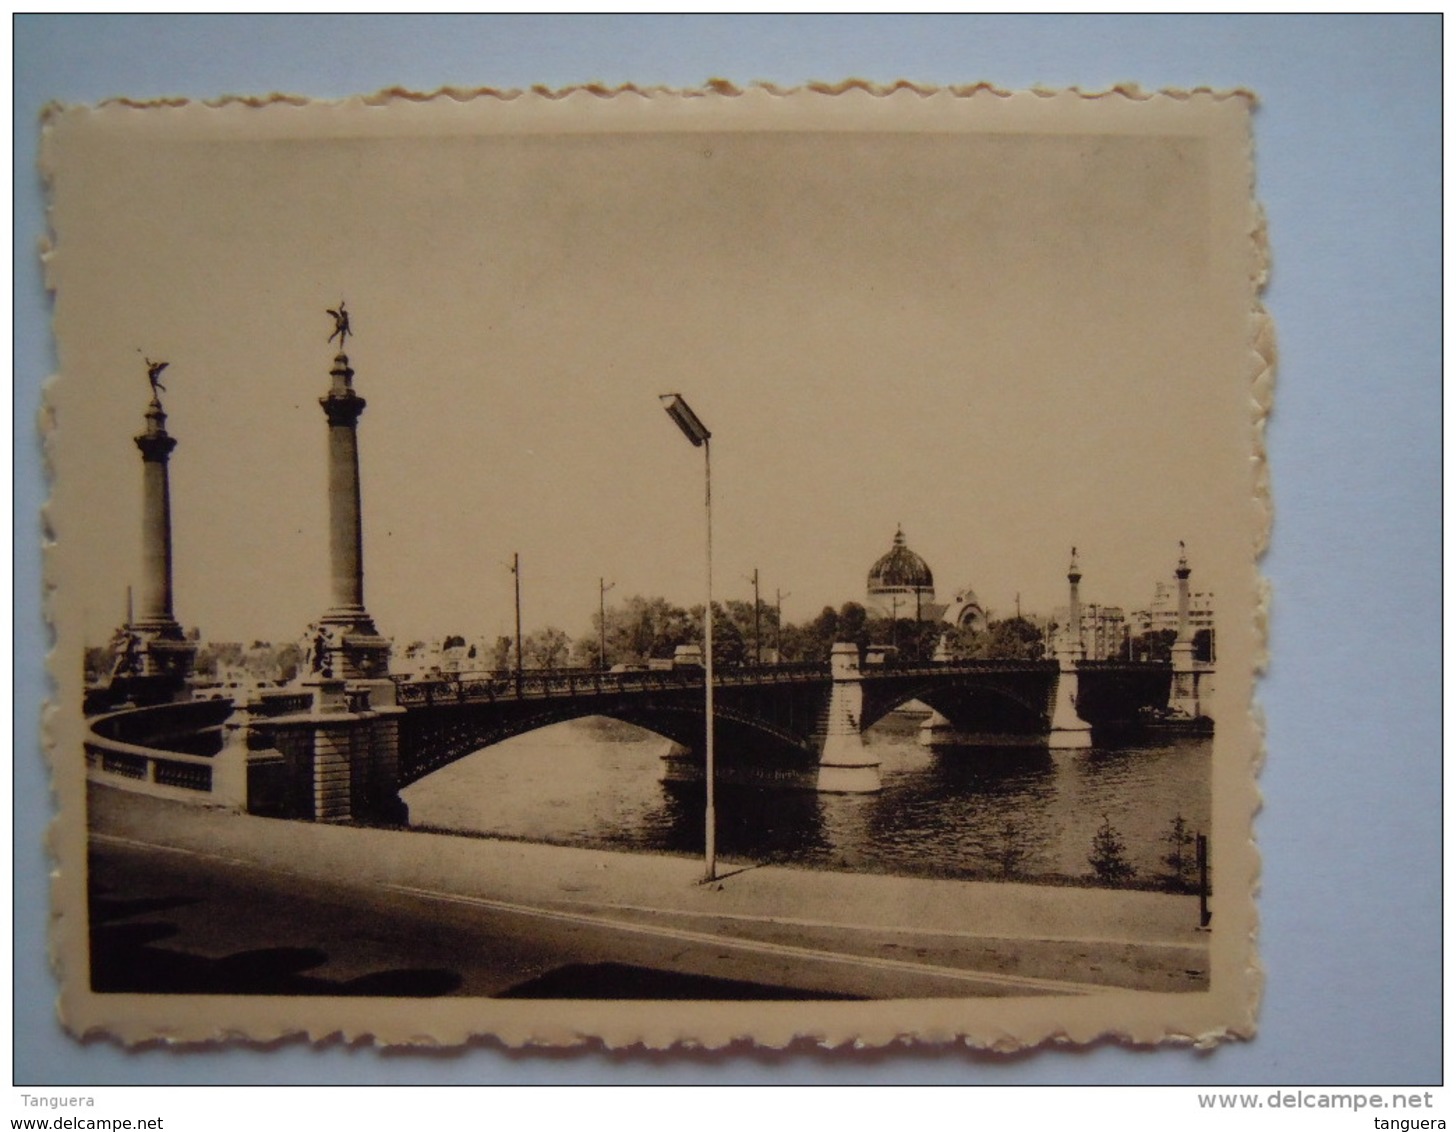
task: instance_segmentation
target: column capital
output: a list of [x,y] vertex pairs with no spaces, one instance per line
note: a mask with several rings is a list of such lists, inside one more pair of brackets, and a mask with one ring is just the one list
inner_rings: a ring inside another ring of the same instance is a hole
[[367,402],[353,390],[352,383],[354,372],[350,366],[347,355],[342,352],[335,357],[331,373],[332,383],[328,394],[319,399],[331,426],[354,427]]
[[141,451],[144,462],[166,463],[177,444],[177,440],[164,432],[149,432],[134,437],[135,443]]
[[332,389],[328,395],[318,398],[331,427],[354,427],[367,404],[366,400],[351,390],[341,392]]
[[133,439],[142,453],[144,461],[165,463],[178,442],[166,432],[166,415],[158,399],[154,397],[148,407],[145,417],[147,422],[145,431]]

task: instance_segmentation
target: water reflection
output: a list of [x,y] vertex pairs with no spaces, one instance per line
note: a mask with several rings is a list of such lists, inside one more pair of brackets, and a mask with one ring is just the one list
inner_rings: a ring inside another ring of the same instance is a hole
[[[1194,832],[1208,830],[1211,740],[1206,737],[1162,738],[1114,748],[1058,753],[1039,748],[948,748],[932,751],[917,746],[913,721],[893,720],[866,735],[881,764],[883,790],[875,795],[831,795],[722,782],[717,790],[719,854],[730,859],[936,876],[991,877],[1088,876],[1090,842],[1105,817],[1117,829],[1141,878],[1159,877],[1173,820],[1180,815]],[[468,757],[412,786],[405,794],[414,823],[424,827],[557,843],[692,855],[703,851],[704,792],[701,782],[661,780],[667,742],[647,732],[603,720],[582,720],[525,735]],[[751,756],[751,752],[725,752],[725,758]]]

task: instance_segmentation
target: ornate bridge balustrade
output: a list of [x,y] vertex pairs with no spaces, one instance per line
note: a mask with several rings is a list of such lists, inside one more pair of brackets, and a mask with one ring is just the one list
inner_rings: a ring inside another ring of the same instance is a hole
[[[668,690],[703,687],[703,669],[695,667],[682,667],[674,669],[610,672],[582,669],[524,672],[519,679],[510,671],[471,672],[425,680],[396,679],[398,705],[406,707],[455,703],[484,702],[580,695],[614,695],[625,691]],[[827,677],[826,665],[812,663],[799,663],[716,671],[715,687],[744,686],[821,680]]]
[[145,793],[191,801],[205,800],[241,808],[243,800],[229,792],[229,780],[220,759],[225,746],[224,724],[234,711],[231,701],[211,700],[130,709],[93,718],[84,745],[89,778]]

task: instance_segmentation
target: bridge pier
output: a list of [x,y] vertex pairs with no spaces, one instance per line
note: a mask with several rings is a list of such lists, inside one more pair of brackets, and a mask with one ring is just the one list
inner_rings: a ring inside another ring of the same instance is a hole
[[1059,669],[1052,696],[1053,703],[1046,744],[1052,750],[1084,749],[1092,746],[1091,725],[1079,716],[1076,704],[1079,688],[1076,662],[1079,657],[1071,651],[1058,651]]
[[407,820],[407,809],[399,797],[398,724],[404,710],[394,705],[393,686],[388,680],[351,682],[323,678],[302,687],[265,695],[248,709],[255,717],[249,727],[248,797],[250,811],[323,822],[374,821],[400,824]]
[[858,647],[852,643],[839,642],[833,645],[831,652],[831,689],[821,728],[816,736],[819,753],[819,766],[816,784],[817,791],[832,793],[870,793],[879,791],[882,786],[879,760],[866,748],[861,728],[863,713],[863,692]]
[[342,345],[330,372],[331,387],[319,400],[328,425],[327,480],[328,487],[331,606],[308,631],[306,674],[300,685],[263,696],[249,709],[262,717],[250,726],[249,749],[258,756],[249,762],[249,803],[286,816],[321,821],[406,821],[407,811],[399,796],[399,708],[394,684],[388,678],[390,645],[379,633],[364,604],[361,506],[357,427],[366,403],[353,387],[354,372],[343,349],[348,324],[345,318],[335,326]]
[[1079,595],[1079,584],[1082,577],[1074,546],[1068,572],[1069,592],[1068,624],[1061,636],[1056,654],[1059,671],[1053,691],[1047,745],[1051,750],[1084,749],[1091,746],[1091,727],[1077,712],[1078,682],[1077,665],[1085,655],[1082,639],[1082,616]]
[[1167,707],[1169,716],[1173,719],[1191,721],[1206,720],[1212,717],[1210,703],[1213,691],[1214,673],[1213,667],[1195,660],[1193,643],[1189,642],[1175,642],[1172,648],[1172,679]]
[[930,714],[921,724],[918,730],[917,741],[920,746],[931,747],[955,745],[960,732],[948,717],[933,708]]

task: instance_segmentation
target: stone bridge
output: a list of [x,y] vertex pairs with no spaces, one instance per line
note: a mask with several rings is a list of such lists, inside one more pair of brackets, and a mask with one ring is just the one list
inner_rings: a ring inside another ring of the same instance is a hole
[[[404,820],[399,790],[460,759],[517,735],[586,716],[603,716],[633,724],[672,740],[668,774],[699,774],[705,730],[704,673],[699,666],[660,671],[626,672],[481,673],[430,681],[317,681],[309,685],[263,692],[247,706],[218,701],[122,711],[93,719],[87,755],[94,777],[177,796],[210,794],[212,802],[256,812],[319,820]],[[837,792],[871,792],[881,787],[878,761],[862,733],[900,705],[918,700],[933,710],[920,732],[925,745],[1034,745],[1077,748],[1090,743],[1090,728],[1136,719],[1142,711],[1167,704],[1174,675],[1170,665],[1077,661],[949,661],[861,666],[855,645],[836,645],[830,663],[731,668],[715,673],[714,710],[719,774],[725,781],[741,780]]]
[[[1080,717],[1096,724],[1135,718],[1140,708],[1167,703],[1171,669],[1166,665],[1082,663],[1069,680],[1056,661],[956,661],[860,667],[853,646],[837,646],[832,663],[752,667],[715,673],[715,735],[724,754],[719,771],[730,779],[746,757],[757,763],[758,779],[831,791],[879,789],[878,763],[864,748],[862,733],[897,707],[916,699],[935,711],[922,737],[928,744],[1056,744],[1054,701],[1059,687],[1082,685],[1076,699]],[[628,722],[668,738],[688,753],[702,746],[705,731],[703,673],[700,667],[651,672],[530,674],[518,688],[512,676],[484,675],[398,686],[400,785],[405,786],[480,749],[538,728],[594,714]]]
[[707,697],[702,668],[622,673],[485,674],[425,683],[389,679],[389,646],[364,605],[357,425],[366,401],[356,392],[342,334],[327,393],[319,399],[328,427],[330,606],[309,629],[304,678],[296,687],[264,690],[245,706],[225,700],[171,703],[188,695],[196,647],[173,616],[169,457],[177,441],[168,433],[155,379],[144,432],[135,438],[143,459],[143,608],[119,629],[111,682],[86,696],[88,774],[115,784],[265,813],[314,820],[405,820],[400,789],[468,755],[519,734],[584,716],[600,715],[636,724],[674,741],[678,765],[696,763],[693,747],[706,744],[706,700],[713,700],[714,737],[726,756],[716,766],[726,779],[751,770],[763,780],[833,792],[866,792],[880,789],[879,763],[862,738],[865,730],[899,705],[916,699],[933,709],[920,734],[926,745],[1019,743],[1071,750],[1091,745],[1091,726],[1135,718],[1145,708],[1163,709],[1187,722],[1201,723],[1212,682],[1193,656],[1186,554],[1180,544],[1178,630],[1169,665],[1146,665],[1085,662],[1076,549],[1070,563],[1067,626],[1047,661],[950,661],[862,666],[856,644],[835,643],[827,665],[756,666],[719,672]]

